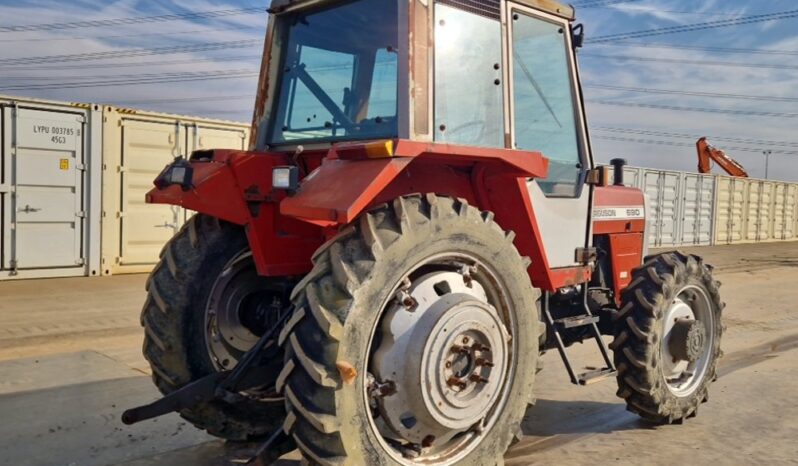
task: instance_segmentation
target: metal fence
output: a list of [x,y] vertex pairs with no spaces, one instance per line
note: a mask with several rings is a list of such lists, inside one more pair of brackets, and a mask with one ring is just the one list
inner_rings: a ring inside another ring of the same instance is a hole
[[798,240],[798,184],[754,179],[733,178],[719,175],[704,175],[686,172],[670,171],[633,167],[625,167],[625,183],[645,191],[649,206],[649,243],[651,247],[690,246],[753,243],[761,242]]

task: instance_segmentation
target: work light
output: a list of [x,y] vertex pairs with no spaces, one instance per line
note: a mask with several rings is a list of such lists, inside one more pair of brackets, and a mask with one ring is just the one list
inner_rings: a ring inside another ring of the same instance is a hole
[[298,188],[299,178],[298,168],[295,166],[284,166],[280,167],[274,167],[272,175],[272,187],[275,189],[283,189],[289,191],[294,191]]

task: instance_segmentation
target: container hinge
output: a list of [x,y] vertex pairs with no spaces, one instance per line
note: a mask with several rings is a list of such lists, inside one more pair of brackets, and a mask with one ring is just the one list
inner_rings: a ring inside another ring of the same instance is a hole
[[119,165],[121,166],[117,166],[116,169],[117,173],[123,173],[127,171],[127,168],[123,166]]
[[81,163],[82,164],[76,164],[75,167],[77,170],[82,171],[86,171],[86,169],[85,165]]
[[589,248],[577,248],[575,252],[575,262],[583,264],[589,264],[597,262],[597,249],[593,247]]
[[16,259],[12,259],[9,261],[10,269],[11,269],[9,275],[14,276],[18,275],[18,271],[17,270],[18,266],[18,262]]
[[75,216],[79,218],[85,218],[86,216],[86,215],[85,211],[78,211],[80,212],[76,212]]
[[125,212],[121,212],[121,211],[116,213],[116,218],[121,218],[125,217]]
[[85,265],[85,260],[82,258],[80,258],[75,261],[76,266],[77,265],[80,266]]
[[81,123],[85,123],[86,121],[86,117],[82,115],[80,115],[76,117],[76,121]]
[[11,191],[11,187],[8,185],[0,185],[0,194],[3,193],[10,193]]

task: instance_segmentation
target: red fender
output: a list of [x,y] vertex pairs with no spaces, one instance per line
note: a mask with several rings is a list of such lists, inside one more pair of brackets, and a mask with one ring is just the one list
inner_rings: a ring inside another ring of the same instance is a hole
[[147,193],[146,202],[153,203],[176,205],[222,219],[245,227],[252,253],[259,273],[265,276],[283,276],[302,275],[308,272],[312,265],[310,259],[312,254],[325,240],[324,232],[320,227],[280,214],[278,204],[287,195],[282,191],[272,191],[271,176],[273,166],[288,165],[288,157],[282,154],[260,153],[225,150],[216,150],[209,159],[191,161],[193,170],[192,189],[184,191],[177,184],[160,189],[156,188]]

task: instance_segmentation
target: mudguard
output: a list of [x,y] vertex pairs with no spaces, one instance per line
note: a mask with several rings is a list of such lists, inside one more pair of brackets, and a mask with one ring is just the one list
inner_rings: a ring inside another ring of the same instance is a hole
[[281,154],[248,152],[225,150],[217,150],[210,152],[196,153],[190,162],[193,172],[190,190],[184,190],[177,184],[151,190],[145,199],[148,203],[171,204],[212,216],[245,227],[252,252],[259,274],[266,276],[280,276],[301,275],[308,272],[312,265],[310,259],[312,254],[325,240],[322,228],[279,213],[279,202],[288,195],[283,191],[273,191],[271,184],[272,167],[289,164],[288,156]]

